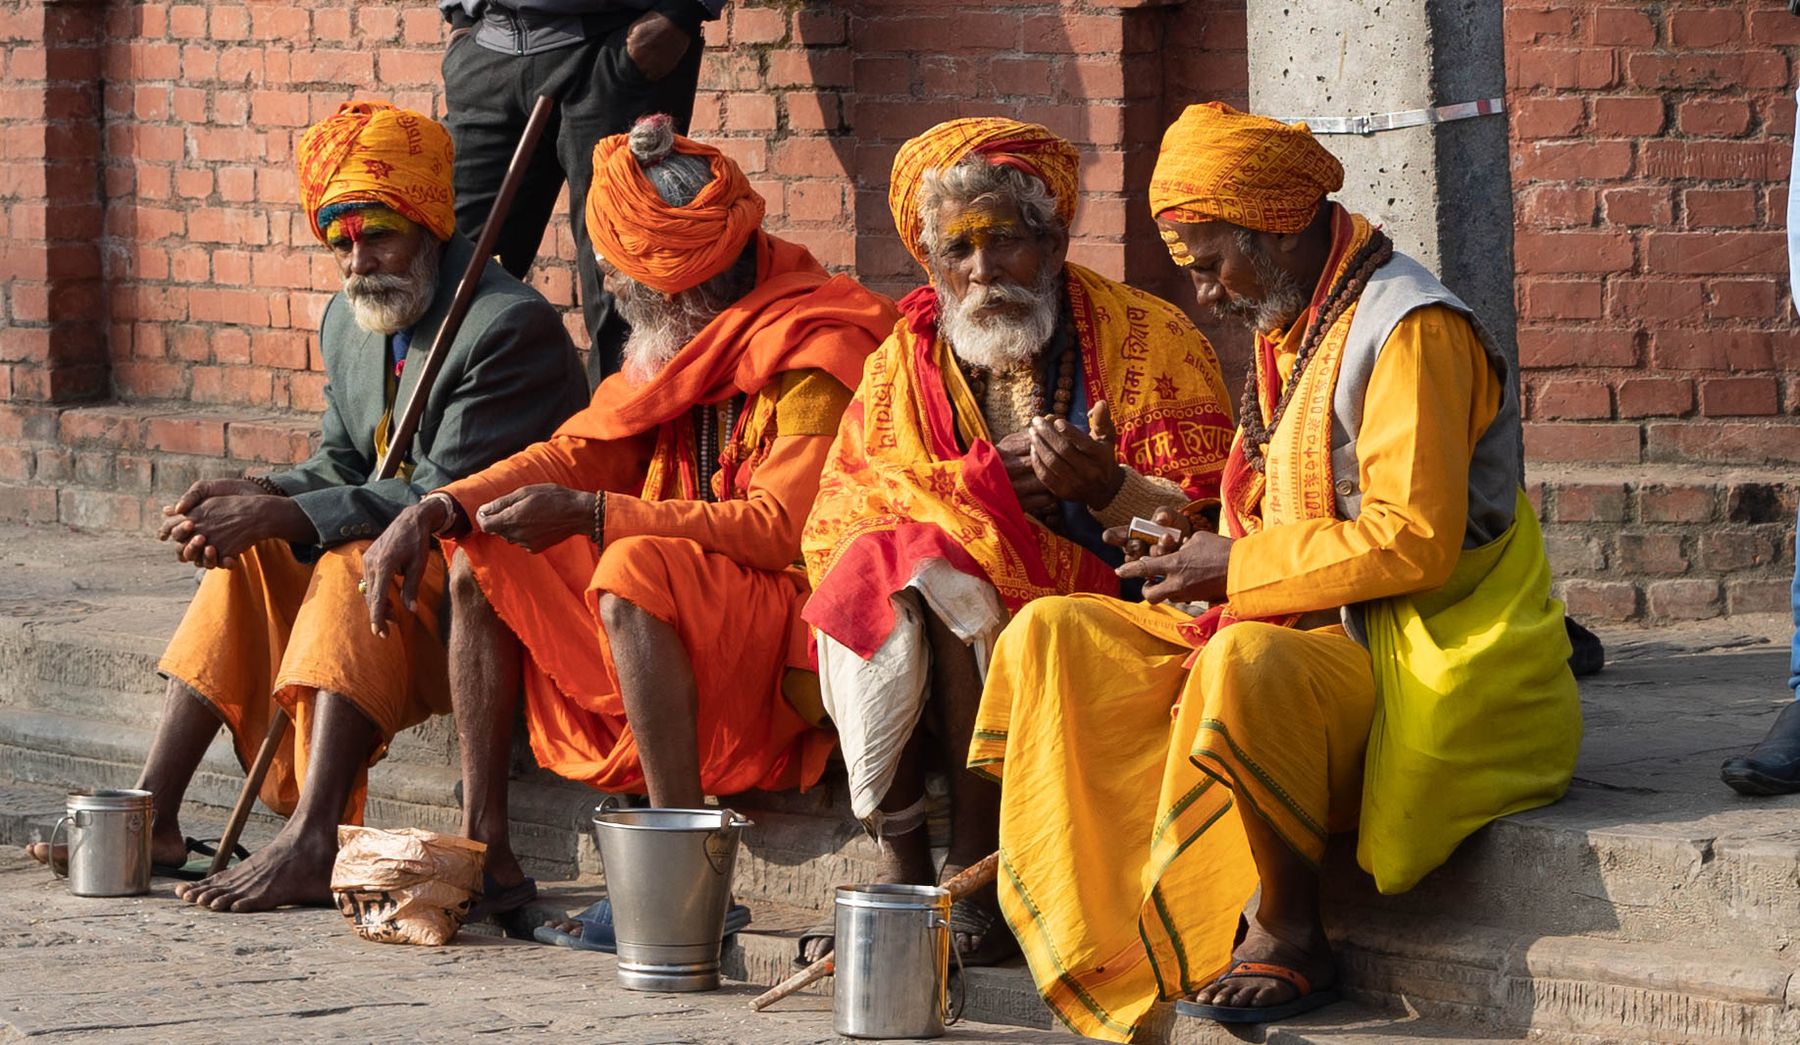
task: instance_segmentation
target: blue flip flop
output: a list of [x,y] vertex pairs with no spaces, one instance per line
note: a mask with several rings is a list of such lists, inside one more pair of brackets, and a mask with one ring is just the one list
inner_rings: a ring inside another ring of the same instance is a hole
[[[577,950],[616,953],[616,943],[610,899],[602,899],[570,918],[581,925],[580,933],[571,933],[549,926],[540,926],[534,929],[532,935],[538,942]],[[735,903],[726,912],[723,935],[729,936],[747,927],[753,918],[747,906]]]

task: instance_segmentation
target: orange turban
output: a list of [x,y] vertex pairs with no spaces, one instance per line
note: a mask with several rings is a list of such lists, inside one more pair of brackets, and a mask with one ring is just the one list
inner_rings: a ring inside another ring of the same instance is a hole
[[1149,191],[1151,214],[1194,223],[1219,220],[1253,230],[1279,234],[1299,233],[1311,222],[1325,196],[1343,187],[1342,164],[1318,143],[1304,123],[1285,124],[1272,119],[1239,112],[1221,102],[1189,106],[1165,133]]
[[1010,166],[1043,180],[1055,199],[1057,215],[1066,225],[1072,221],[1077,206],[1079,158],[1076,148],[1044,127],[1001,117],[961,118],[941,123],[904,143],[896,155],[890,179],[889,205],[904,246],[921,265],[928,265],[921,240],[923,223],[919,204],[926,172],[947,170],[971,155],[980,155],[991,163]]
[[586,198],[586,223],[590,241],[601,257],[629,277],[665,295],[690,289],[725,271],[737,260],[751,236],[760,228],[765,211],[765,200],[751,187],[738,165],[714,148],[675,134],[672,152],[704,158],[710,166],[712,179],[689,204],[677,207],[667,203],[643,173],[628,144],[629,134],[620,134],[601,139],[594,148],[593,181]]
[[342,104],[336,113],[305,131],[296,148],[301,202],[315,237],[325,240],[318,218],[321,208],[337,203],[362,202],[379,203],[429,229],[440,240],[448,240],[455,228],[452,179],[453,145],[446,130],[426,116],[382,102],[352,101]]

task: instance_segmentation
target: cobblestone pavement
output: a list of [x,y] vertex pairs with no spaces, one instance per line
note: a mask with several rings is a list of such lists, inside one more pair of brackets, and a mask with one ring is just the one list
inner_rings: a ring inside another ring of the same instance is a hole
[[[633,993],[614,986],[612,957],[464,933],[445,948],[369,944],[353,936],[337,911],[316,909],[233,916],[201,911],[173,899],[173,881],[158,878],[146,898],[100,899],[75,897],[18,848],[0,849],[0,1041],[465,1041],[481,1036],[555,1036],[587,1045],[798,1045],[841,1040],[831,1031],[830,999],[801,995],[758,1015],[746,1007],[759,988],[730,984],[715,993],[678,995]],[[979,1025],[955,1026],[943,1041],[987,1042],[1075,1041],[1049,1032]]]

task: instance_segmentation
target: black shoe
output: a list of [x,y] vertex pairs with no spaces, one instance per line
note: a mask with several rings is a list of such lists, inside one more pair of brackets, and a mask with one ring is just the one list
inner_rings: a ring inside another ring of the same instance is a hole
[[1747,754],[1727,760],[1722,766],[1721,779],[1739,793],[1754,796],[1778,795],[1800,792],[1800,701],[1794,701],[1784,707],[1764,739]]
[[1603,644],[1593,633],[1565,615],[1565,627],[1572,649],[1568,663],[1573,674],[1578,677],[1590,676],[1598,673],[1604,668],[1605,656]]

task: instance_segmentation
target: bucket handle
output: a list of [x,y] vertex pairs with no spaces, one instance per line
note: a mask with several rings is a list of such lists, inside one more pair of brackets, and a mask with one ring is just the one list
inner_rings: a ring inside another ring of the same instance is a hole
[[725,859],[735,846],[737,840],[733,830],[753,826],[753,822],[728,808],[720,808],[720,824],[718,828],[710,832],[703,848],[706,856],[715,874],[721,875],[725,873]]
[[934,929],[945,928],[949,944],[957,966],[958,997],[955,1006],[951,1005],[947,991],[944,999],[942,1017],[946,1027],[956,1025],[966,1013],[967,992],[966,971],[960,950],[956,943],[954,932],[949,931],[950,925],[949,920],[934,910],[930,916],[929,928]]
[[65,848],[64,867],[59,873],[55,856],[56,841],[58,834],[71,823],[73,818],[65,813],[59,820],[51,832],[49,842],[49,849],[46,862],[51,870],[54,878],[67,879],[68,873],[69,851]]

